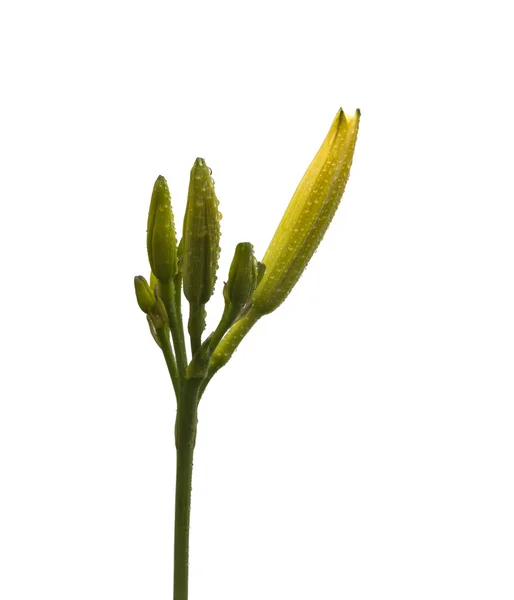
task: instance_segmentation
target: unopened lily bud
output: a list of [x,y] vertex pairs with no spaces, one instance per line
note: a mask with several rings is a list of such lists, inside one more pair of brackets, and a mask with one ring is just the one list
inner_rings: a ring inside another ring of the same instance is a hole
[[266,265],[266,271],[252,298],[252,309],[260,316],[272,312],[284,301],[298,280],[321,241],[338,207],[348,179],[356,141],[360,116],[359,109],[353,116],[346,116],[340,108],[324,141],[297,188],[266,252],[262,262]]
[[244,308],[256,288],[258,277],[258,263],[254,255],[253,245],[250,243],[239,243],[236,247],[233,259],[230,268],[228,280],[224,289],[224,294],[226,301],[230,303],[231,310],[237,314]]
[[192,305],[199,306],[206,304],[212,295],[216,279],[220,249],[220,223],[221,215],[218,210],[219,203],[215,193],[211,172],[203,159],[197,158],[191,171],[189,190],[184,222],[183,235],[183,287],[185,296]]
[[159,176],[154,185],[148,217],[147,236],[147,247],[149,260],[152,271],[157,279],[165,283],[169,281],[177,272],[177,245],[173,213],[172,211],[170,194],[165,177]]
[[169,324],[167,312],[163,301],[159,295],[158,290],[158,285],[154,290],[155,304],[149,314],[153,321],[157,330]]
[[163,302],[158,293],[158,286],[155,287],[153,291],[144,277],[140,276],[136,276],[134,280],[136,296],[138,304],[142,311],[146,313],[148,319],[153,325],[154,329],[160,329],[167,325],[168,325],[168,316]]
[[134,279],[136,298],[139,306],[143,312],[147,314],[154,308],[156,304],[156,300],[153,292],[150,286],[144,277],[140,276],[136,276]]

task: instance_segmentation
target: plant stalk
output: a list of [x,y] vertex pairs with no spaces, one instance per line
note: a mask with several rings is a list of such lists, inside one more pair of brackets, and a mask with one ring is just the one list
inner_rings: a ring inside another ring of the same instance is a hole
[[201,345],[201,337],[206,325],[205,318],[205,304],[200,304],[196,305],[190,302],[190,314],[188,324],[188,329],[190,336],[192,357],[194,357]]
[[176,397],[178,398],[180,387],[178,370],[169,337],[169,329],[162,328],[156,331],[156,334],[160,344],[173,385]]
[[159,284],[159,292],[164,303],[170,322],[170,329],[175,351],[176,361],[179,379],[184,379],[187,365],[187,358],[183,333],[182,321],[182,317],[180,313],[180,304],[177,308],[176,301],[177,294],[175,288],[175,283],[171,280],[165,284]]
[[178,405],[175,432],[177,454],[175,512],[174,570],[174,600],[188,600],[189,549],[189,542],[193,457],[196,438],[198,393],[201,379],[185,379]]

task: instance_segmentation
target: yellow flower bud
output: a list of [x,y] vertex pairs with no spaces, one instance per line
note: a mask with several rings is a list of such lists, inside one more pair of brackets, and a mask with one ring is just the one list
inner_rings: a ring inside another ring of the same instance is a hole
[[347,117],[340,108],[324,141],[297,188],[278,227],[262,261],[266,267],[264,275],[252,298],[254,311],[259,315],[268,314],[277,308],[286,298],[298,280],[321,241],[338,207],[348,179],[357,136],[360,114],[358,109],[353,116]]
[[177,245],[173,213],[172,211],[170,194],[165,177],[159,176],[154,185],[148,217],[147,236],[147,247],[149,260],[152,271],[157,279],[165,283],[169,281],[177,273]]
[[283,302],[298,280],[318,246],[333,217],[342,196],[348,178],[356,141],[360,117],[360,110],[348,118],[340,108],[325,139],[297,188],[291,200],[262,261],[265,266],[265,271],[248,305],[249,309],[230,329],[213,352],[209,365],[208,380],[227,363],[240,343],[259,319],[274,310]]
[[192,305],[199,306],[206,304],[213,293],[220,251],[220,222],[221,216],[218,210],[219,203],[215,193],[211,172],[203,159],[197,158],[191,171],[189,190],[184,222],[183,235],[183,287],[186,298]]

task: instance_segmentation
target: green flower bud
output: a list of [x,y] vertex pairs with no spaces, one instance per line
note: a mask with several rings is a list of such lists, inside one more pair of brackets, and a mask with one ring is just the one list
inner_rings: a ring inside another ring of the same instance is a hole
[[147,314],[154,308],[156,304],[156,300],[153,292],[150,286],[144,277],[140,276],[136,276],[134,279],[134,283],[136,296],[137,301],[140,308],[143,312]]
[[177,273],[177,243],[170,194],[165,177],[159,176],[154,185],[148,217],[147,236],[147,247],[149,260],[152,271],[159,280],[166,283]]
[[219,203],[216,196],[210,170],[203,159],[197,158],[191,171],[190,182],[183,231],[183,287],[186,298],[193,306],[200,306],[206,304],[212,295],[216,279],[220,249],[220,223],[221,215],[218,210]]
[[236,247],[233,259],[230,268],[228,280],[224,289],[224,294],[226,301],[230,304],[231,310],[237,315],[246,305],[256,288],[259,272],[258,263],[254,255],[253,245],[250,243],[239,243]]
[[161,329],[168,324],[168,316],[163,302],[158,293],[158,286],[154,286],[154,292],[144,277],[140,276],[135,276],[134,281],[137,302],[142,311],[147,314],[147,318],[152,324],[155,329]]

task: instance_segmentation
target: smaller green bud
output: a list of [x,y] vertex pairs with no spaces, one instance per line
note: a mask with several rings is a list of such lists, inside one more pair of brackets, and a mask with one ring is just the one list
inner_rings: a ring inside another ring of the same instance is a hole
[[150,317],[154,323],[156,329],[160,329],[169,324],[167,312],[164,304],[159,294],[159,286],[157,285],[154,290],[155,304],[153,308],[149,313]]
[[215,193],[214,184],[210,170],[203,159],[197,158],[191,170],[187,204],[184,218],[183,237],[183,248],[180,252],[183,256],[183,287],[186,298],[193,305],[198,307],[207,303],[213,293],[220,251],[220,223],[221,215],[218,210],[219,203]]
[[244,243],[239,243],[236,247],[233,259],[230,267],[228,280],[224,288],[224,295],[225,299],[230,305],[231,311],[238,315],[250,299],[257,285],[259,273],[259,264],[254,255],[254,249],[251,243],[246,242]]
[[140,308],[144,313],[148,314],[154,308],[156,304],[156,300],[151,288],[147,281],[144,277],[140,276],[136,276],[134,279],[134,283],[136,296],[137,301]]
[[173,214],[171,206],[171,197],[165,177],[159,176],[154,185],[148,217],[147,236],[147,247],[150,266],[156,278],[166,283],[177,273],[177,244]]
[[151,322],[154,329],[161,329],[168,324],[168,316],[163,302],[158,293],[158,285],[156,285],[153,292],[145,277],[139,276],[135,276],[134,281],[137,302],[142,311],[147,314],[147,319]]

